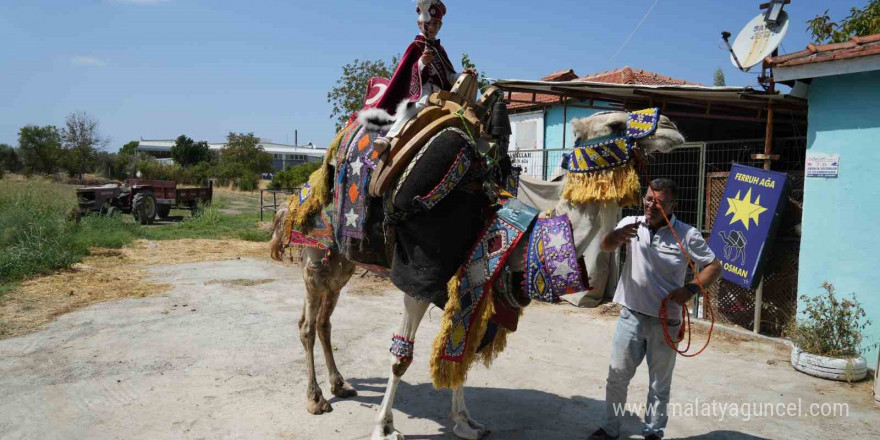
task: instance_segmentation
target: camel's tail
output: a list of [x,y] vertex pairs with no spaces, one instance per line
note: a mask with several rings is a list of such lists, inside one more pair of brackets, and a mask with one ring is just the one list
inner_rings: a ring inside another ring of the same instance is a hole
[[288,213],[287,205],[282,205],[275,214],[273,221],[273,230],[272,237],[270,241],[270,256],[273,260],[282,261],[285,249],[287,246],[290,234],[284,235],[284,221]]

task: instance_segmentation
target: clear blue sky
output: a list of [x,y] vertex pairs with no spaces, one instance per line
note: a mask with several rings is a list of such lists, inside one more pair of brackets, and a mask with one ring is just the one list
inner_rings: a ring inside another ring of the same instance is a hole
[[[278,0],[3,0],[0,11],[0,142],[16,146],[19,127],[30,124],[62,126],[66,114],[82,110],[99,119],[102,134],[113,138],[108,150],[115,151],[127,141],[139,139],[171,139],[183,133],[197,140],[221,141],[229,131],[251,132],[277,142],[292,143],[294,129],[298,129],[300,144],[312,142],[325,147],[335,134],[326,95],[341,72],[341,66],[355,59],[387,59],[402,51],[418,32],[413,0],[308,1]],[[737,33],[758,12],[759,0],[661,0],[619,56],[611,59],[656,0],[547,0],[543,1],[447,0],[448,11],[440,38],[458,68],[461,52],[467,52],[480,69],[495,78],[537,79],[551,72],[573,67],[579,76],[627,65],[709,85],[716,67],[723,67],[729,85],[755,84],[757,75],[737,72],[719,46],[721,30]],[[849,7],[865,5],[865,0],[795,0],[787,6],[793,25],[783,44],[785,52],[802,50],[808,42],[805,21],[828,8],[835,19],[846,15]]]

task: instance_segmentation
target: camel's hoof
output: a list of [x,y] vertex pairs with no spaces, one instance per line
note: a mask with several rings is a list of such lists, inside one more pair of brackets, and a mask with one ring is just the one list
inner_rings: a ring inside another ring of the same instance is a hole
[[[467,424],[456,424],[453,429],[453,434],[459,438],[467,440],[477,440],[486,436],[491,432],[483,428],[476,428],[471,425],[471,420]],[[474,421],[473,424],[480,426],[483,426],[478,424],[477,425]]]
[[324,399],[322,395],[319,394],[314,398],[307,400],[307,411],[314,415],[320,415],[326,413],[332,412],[333,409],[329,402]]
[[405,437],[401,433],[394,429],[393,425],[388,424],[386,425],[380,425],[376,426],[371,436],[371,440],[405,440]]
[[357,390],[348,383],[342,380],[341,385],[331,387],[331,393],[335,396],[341,398],[348,398],[353,397],[358,395]]

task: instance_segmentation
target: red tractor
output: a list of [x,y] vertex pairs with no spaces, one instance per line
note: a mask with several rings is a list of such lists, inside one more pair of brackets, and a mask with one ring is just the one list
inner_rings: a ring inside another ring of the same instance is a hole
[[194,188],[177,188],[177,183],[173,181],[128,179],[124,186],[112,184],[100,187],[78,188],[77,193],[80,215],[95,213],[111,216],[121,213],[131,213],[137,222],[144,224],[152,224],[157,216],[162,219],[167,219],[172,208],[190,210],[194,216],[200,207],[211,203],[213,192],[213,186],[211,182],[208,187]]

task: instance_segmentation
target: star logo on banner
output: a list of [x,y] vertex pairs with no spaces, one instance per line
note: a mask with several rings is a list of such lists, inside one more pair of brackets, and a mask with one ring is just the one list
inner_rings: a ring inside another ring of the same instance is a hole
[[359,215],[355,213],[354,209],[353,208],[348,212],[350,213],[345,214],[346,220],[346,226],[356,227],[359,216]]
[[744,197],[740,198],[741,193],[739,190],[734,198],[726,198],[730,206],[724,216],[733,214],[730,224],[732,225],[739,220],[745,227],[747,231],[752,220],[758,226],[760,214],[768,210],[760,205],[760,196],[759,194],[753,203],[751,200],[751,189],[749,189]]
[[550,235],[550,240],[548,244],[547,243],[547,248],[554,248],[560,250],[563,245],[567,243],[564,236],[564,232],[561,230],[559,232],[554,234],[552,232]]
[[552,275],[561,277],[565,279],[570,274],[575,272],[570,266],[568,261],[563,261],[561,265],[557,267],[554,271]]
[[352,176],[356,175],[360,176],[361,170],[363,166],[363,162],[359,159],[358,159],[351,163],[350,164],[351,170],[352,170],[351,174]]

